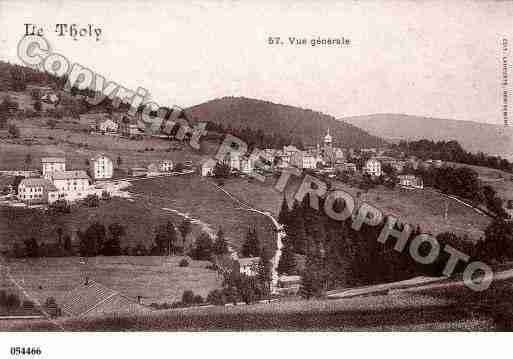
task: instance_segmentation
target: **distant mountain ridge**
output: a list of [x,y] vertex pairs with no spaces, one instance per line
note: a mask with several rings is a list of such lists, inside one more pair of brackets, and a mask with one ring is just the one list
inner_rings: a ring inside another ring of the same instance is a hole
[[375,147],[387,144],[384,140],[376,136],[371,135],[365,131],[353,125],[340,121],[329,115],[309,110],[287,105],[278,104],[267,101],[242,97],[224,97],[219,99],[215,99],[186,109],[187,116],[194,120],[207,121],[223,125],[225,127],[260,129],[267,134],[278,133],[282,135],[301,140],[304,145],[315,145],[321,142],[329,128],[335,146],[360,148],[365,147]]
[[427,139],[436,141],[443,140],[457,140],[465,150],[476,153],[480,151],[492,155],[499,155],[513,160],[513,128],[498,124],[490,124],[468,121],[432,118],[399,114],[375,114],[363,116],[345,117],[338,119],[350,123],[367,131],[371,134],[391,141]]

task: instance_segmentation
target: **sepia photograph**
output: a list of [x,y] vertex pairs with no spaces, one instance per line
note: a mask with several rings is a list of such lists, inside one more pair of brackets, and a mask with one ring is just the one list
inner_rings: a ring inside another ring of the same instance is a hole
[[[401,331],[401,336],[453,332],[508,332],[513,330],[513,121],[512,111],[513,1],[234,1],[222,0],[170,1],[0,0],[0,318],[1,358],[69,358],[50,349],[76,348],[94,333],[93,343],[125,338],[123,358],[142,357],[126,348],[161,338],[205,350],[220,338],[226,347],[238,342],[228,357],[243,355],[260,338],[264,352],[280,346],[284,355],[306,357],[300,346],[332,339],[369,347],[362,332],[377,338]],[[97,344],[83,347],[83,355],[108,357]]]

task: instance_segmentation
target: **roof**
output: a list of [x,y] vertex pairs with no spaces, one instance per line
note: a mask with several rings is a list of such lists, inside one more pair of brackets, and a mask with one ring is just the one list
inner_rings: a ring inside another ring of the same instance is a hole
[[216,163],[218,162],[211,158],[209,158],[207,159],[206,160],[202,162],[201,166],[204,167],[215,167]]
[[91,158],[91,161],[94,161],[100,159],[102,157],[104,157],[111,161],[113,161],[109,158],[111,157],[109,157],[102,153],[98,154],[97,154]]
[[49,181],[45,179],[41,178],[26,178],[22,180],[21,181],[19,185],[19,186],[32,187],[42,187],[49,191],[57,191],[57,188]]
[[81,284],[66,294],[62,301],[61,308],[66,314],[74,316],[83,316],[88,315],[130,312],[145,312],[145,308],[120,293],[90,279],[87,284]]
[[63,157],[46,157],[41,159],[42,163],[65,163],[65,158]]
[[250,257],[248,258],[239,258],[238,261],[241,266],[246,266],[254,264],[259,262],[260,261],[260,257]]
[[53,173],[53,180],[74,179],[89,179],[89,177],[84,170],[74,170],[74,171],[70,171],[58,172]]

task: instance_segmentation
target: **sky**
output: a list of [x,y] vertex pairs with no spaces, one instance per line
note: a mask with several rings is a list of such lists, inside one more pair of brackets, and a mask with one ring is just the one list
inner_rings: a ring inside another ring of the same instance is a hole
[[[506,37],[513,48],[513,2],[459,1],[397,1],[280,1],[279,5],[268,1],[102,1],[26,1],[20,2],[0,0],[0,60],[18,62],[15,48],[25,32],[25,22],[44,27],[44,34],[54,50],[66,56],[69,60],[91,68],[106,78],[134,90],[140,86],[148,89],[153,99],[161,105],[175,105],[186,107],[224,96],[245,96],[320,111],[338,117],[383,113],[395,113],[502,124],[502,39]],[[57,23],[77,24],[81,26],[93,25],[102,29],[101,38],[85,37],[74,40],[70,37],[58,37],[54,30]],[[294,46],[288,44],[288,37],[319,38],[350,38],[351,44],[346,46]],[[281,37],[285,45],[268,45],[268,37]],[[509,67],[513,62],[513,52],[508,53]],[[509,78],[513,79],[513,71],[509,68]]]

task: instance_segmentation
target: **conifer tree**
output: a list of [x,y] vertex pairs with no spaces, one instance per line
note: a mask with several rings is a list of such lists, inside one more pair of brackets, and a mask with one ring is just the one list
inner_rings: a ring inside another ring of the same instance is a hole
[[277,270],[279,274],[285,274],[290,275],[295,274],[296,268],[296,263],[295,256],[288,239],[286,237],[283,241],[283,246],[281,250],[281,254]]
[[250,227],[248,230],[245,241],[242,248],[242,256],[245,257],[256,257],[260,255],[260,244],[259,242],[257,233],[255,229]]

